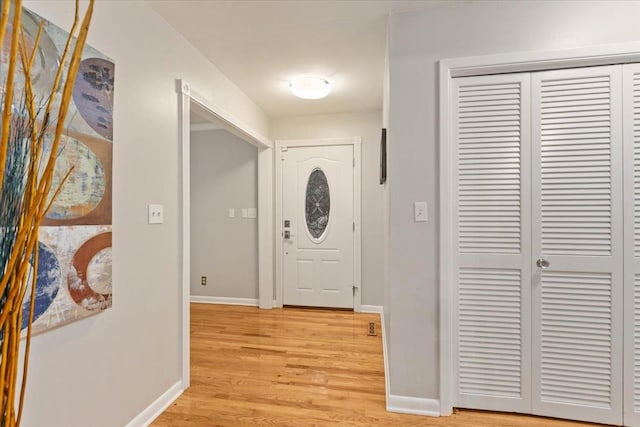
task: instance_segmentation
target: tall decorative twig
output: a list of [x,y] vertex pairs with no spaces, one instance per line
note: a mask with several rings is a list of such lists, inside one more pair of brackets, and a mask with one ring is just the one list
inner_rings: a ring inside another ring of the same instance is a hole
[[[67,114],[94,6],[94,0],[90,0],[76,37],[79,21],[79,2],[76,0],[75,19],[59,63],[57,72],[45,105],[39,105],[31,74],[43,28],[39,28],[32,47],[28,46],[21,22],[22,9],[21,0],[1,0],[0,21],[0,46],[4,46],[9,20],[12,12],[11,42],[6,75],[3,84],[0,130],[0,360],[0,427],[19,427],[23,411],[37,283],[38,249],[38,229],[45,215],[60,191],[70,171],[51,195],[55,164]],[[18,362],[23,321],[23,305],[26,295],[30,295],[22,373],[20,377]],[[24,86],[15,86],[17,74],[21,72]],[[16,406],[16,397],[19,383],[19,398]],[[45,138],[50,142],[49,147],[45,143]]]

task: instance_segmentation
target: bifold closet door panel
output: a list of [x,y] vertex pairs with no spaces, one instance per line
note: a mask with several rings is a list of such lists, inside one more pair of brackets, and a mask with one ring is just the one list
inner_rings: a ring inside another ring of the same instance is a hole
[[624,378],[624,424],[629,426],[640,427],[640,64],[623,65],[624,135],[625,222],[625,261],[624,265],[625,287],[625,301]]
[[532,252],[532,328],[533,340],[532,369],[532,408],[534,414],[612,424],[622,424],[623,246],[622,116],[622,66],[608,66],[532,73]]
[[454,78],[454,125],[455,193],[452,198],[457,202],[454,217],[456,253],[453,262],[456,275],[454,306],[454,356],[455,406],[470,408],[523,412],[530,412],[530,342],[530,258],[530,74]]

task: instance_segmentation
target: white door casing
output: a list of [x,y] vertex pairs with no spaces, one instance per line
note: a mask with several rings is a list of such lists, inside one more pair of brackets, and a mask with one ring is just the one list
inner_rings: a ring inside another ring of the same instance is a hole
[[452,199],[457,203],[453,213],[455,254],[453,260],[455,290],[453,328],[454,403],[460,407],[523,412],[530,411],[530,260],[530,154],[529,75],[512,75],[457,78],[453,82],[454,110],[454,161],[456,173]]
[[192,105],[196,105],[199,110],[208,116],[222,122],[228,130],[258,148],[258,192],[259,298],[260,308],[272,308],[274,282],[273,275],[274,254],[273,215],[273,142],[234,117],[225,109],[209,101],[192,88],[186,80],[177,80],[179,137],[180,159],[180,199],[181,209],[179,221],[180,227],[180,249],[181,289],[180,296],[181,326],[181,386],[184,390],[189,387],[190,381],[190,215],[190,114]]
[[360,303],[360,150],[359,137],[331,140],[278,141],[277,195],[277,233],[279,240],[278,254],[281,268],[275,268],[282,285],[280,297],[276,304],[359,309]]
[[[623,266],[622,225],[622,118],[621,65],[540,72],[532,74],[532,194],[533,216],[532,300],[533,350],[532,365],[533,383],[532,406],[533,414],[611,424],[622,424],[622,270]],[[541,267],[536,264],[538,260],[549,265]]]

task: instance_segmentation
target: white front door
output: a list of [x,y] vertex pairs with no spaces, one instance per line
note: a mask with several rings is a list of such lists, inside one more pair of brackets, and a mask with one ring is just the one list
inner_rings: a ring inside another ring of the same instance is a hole
[[282,184],[283,258],[284,305],[292,305],[343,308],[353,308],[354,302],[354,165],[354,149],[352,145],[336,145],[334,146],[290,147],[282,153]]

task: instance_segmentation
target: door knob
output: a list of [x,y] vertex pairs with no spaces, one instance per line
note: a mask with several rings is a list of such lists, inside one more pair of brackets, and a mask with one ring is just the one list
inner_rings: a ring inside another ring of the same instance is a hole
[[545,259],[538,259],[536,262],[536,266],[543,269],[549,267],[550,265],[549,261]]

